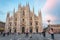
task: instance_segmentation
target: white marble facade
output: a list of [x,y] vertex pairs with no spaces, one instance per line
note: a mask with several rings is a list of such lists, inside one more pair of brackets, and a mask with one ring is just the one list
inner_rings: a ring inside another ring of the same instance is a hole
[[14,32],[19,33],[25,33],[27,31],[30,33],[41,33],[43,31],[42,24],[42,18],[41,11],[38,12],[38,16],[37,17],[34,13],[34,7],[32,12],[30,9],[29,3],[28,5],[27,3],[26,6],[21,6],[19,3],[18,8],[18,9],[15,13],[15,8],[13,11],[13,16],[10,16],[10,13],[8,11],[7,15],[5,27],[5,32],[9,32],[14,33]]

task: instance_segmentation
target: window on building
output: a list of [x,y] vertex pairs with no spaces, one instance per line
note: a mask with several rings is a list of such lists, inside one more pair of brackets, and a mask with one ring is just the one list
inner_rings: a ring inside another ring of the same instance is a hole
[[36,22],[36,25],[38,25],[38,22]]
[[24,23],[24,19],[22,19],[23,21]]
[[17,25],[15,21],[15,27]]
[[32,22],[30,22],[30,25],[32,25]]
[[10,27],[12,23],[10,21]]
[[32,17],[30,17],[30,20],[32,20]]
[[15,21],[17,21],[17,18],[15,18]]

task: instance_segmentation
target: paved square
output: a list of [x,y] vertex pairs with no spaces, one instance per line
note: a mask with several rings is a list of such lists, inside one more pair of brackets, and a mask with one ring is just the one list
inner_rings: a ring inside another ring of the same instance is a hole
[[[33,36],[32,37],[31,39],[30,36],[26,37],[25,34],[19,34],[21,35],[14,34],[10,34],[10,35],[3,37],[4,36],[0,35],[0,40],[51,40],[51,38],[50,34],[46,34],[46,38],[43,37],[42,34],[28,34]],[[60,40],[60,34],[55,34],[55,40]]]

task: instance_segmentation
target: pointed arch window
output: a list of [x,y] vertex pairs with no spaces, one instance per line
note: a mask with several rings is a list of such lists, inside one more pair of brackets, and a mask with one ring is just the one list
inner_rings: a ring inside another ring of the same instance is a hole
[[36,25],[38,25],[38,22],[36,20]]
[[30,22],[30,25],[32,25],[32,22]]
[[12,25],[11,21],[10,24],[9,22],[10,26]]
[[23,11],[23,15],[25,15],[24,9]]

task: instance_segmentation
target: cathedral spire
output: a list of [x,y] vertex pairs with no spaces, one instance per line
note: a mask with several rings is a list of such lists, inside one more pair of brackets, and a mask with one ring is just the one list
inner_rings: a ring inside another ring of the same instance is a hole
[[15,13],[15,9],[14,7],[13,13]]
[[7,17],[11,16],[10,15],[9,11],[8,13],[7,11]]
[[33,7],[33,14],[34,12],[34,5]]
[[42,20],[41,9],[38,13],[38,20],[39,32],[42,32],[43,31],[42,24]]
[[41,18],[41,9],[38,13],[38,14]]
[[29,3],[26,3],[26,6],[29,7]]
[[30,8],[29,3],[26,3],[26,6],[29,10]]
[[29,13],[30,12],[30,8],[29,3],[26,3],[26,9]]
[[18,10],[22,9],[21,8],[21,4],[18,5]]
[[5,30],[4,30],[6,33],[9,32],[9,18],[10,14],[11,13],[7,12],[7,16],[5,26]]

